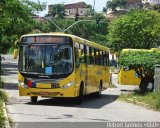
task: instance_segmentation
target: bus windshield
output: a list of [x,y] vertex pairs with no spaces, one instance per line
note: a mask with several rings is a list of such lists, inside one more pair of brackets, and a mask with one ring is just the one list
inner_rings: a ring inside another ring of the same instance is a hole
[[67,74],[72,72],[73,68],[73,63],[72,50],[72,46],[69,44],[36,44],[28,45],[22,44],[20,48],[19,68],[19,69],[21,72],[25,72],[33,74],[51,75],[58,74]]

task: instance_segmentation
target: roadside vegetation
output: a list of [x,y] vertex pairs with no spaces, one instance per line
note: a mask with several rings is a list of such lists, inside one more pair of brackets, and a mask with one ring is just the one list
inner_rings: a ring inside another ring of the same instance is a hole
[[3,91],[1,89],[0,92],[0,127],[4,126],[5,120],[3,108],[3,102],[6,102],[8,98],[7,94]]
[[[155,49],[149,50],[140,50],[130,49],[129,51],[123,52],[120,55],[120,64],[129,69],[127,70],[134,69],[138,75],[139,78],[141,79],[140,86],[139,85],[141,92],[143,92],[144,93],[148,91],[153,91],[154,87],[154,75],[155,65],[160,63],[160,57],[159,59],[160,54],[160,50],[153,50]],[[149,86],[152,86],[150,89]]]
[[119,98],[121,100],[129,102],[140,105],[144,107],[152,109],[158,111],[160,111],[160,92],[149,92],[144,94],[139,91],[135,91],[134,93],[122,93]]
[[112,83],[110,83],[109,86],[109,88],[118,88]]

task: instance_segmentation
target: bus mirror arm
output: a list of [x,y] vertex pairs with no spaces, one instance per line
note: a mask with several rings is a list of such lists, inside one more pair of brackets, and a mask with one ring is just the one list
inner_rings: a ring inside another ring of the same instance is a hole
[[16,59],[17,59],[18,53],[18,49],[14,49],[13,58]]

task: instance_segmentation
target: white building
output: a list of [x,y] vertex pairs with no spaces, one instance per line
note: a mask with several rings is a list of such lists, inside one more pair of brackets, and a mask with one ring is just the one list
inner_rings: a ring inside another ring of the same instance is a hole
[[144,4],[146,3],[153,4],[159,4],[160,2],[160,0],[142,0],[143,5]]

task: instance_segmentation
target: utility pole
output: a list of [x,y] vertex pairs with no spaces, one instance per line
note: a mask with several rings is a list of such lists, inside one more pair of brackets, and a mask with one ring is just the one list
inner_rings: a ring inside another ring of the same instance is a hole
[[94,0],[93,7],[93,11],[95,11],[95,0]]
[[3,57],[2,56],[0,53],[0,87],[4,86],[2,84],[1,74],[2,76],[2,74],[1,61],[6,59]]
[[1,74],[2,71],[1,66],[1,62],[2,58],[0,53],[0,88],[2,85],[1,75],[2,73]]

